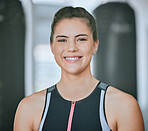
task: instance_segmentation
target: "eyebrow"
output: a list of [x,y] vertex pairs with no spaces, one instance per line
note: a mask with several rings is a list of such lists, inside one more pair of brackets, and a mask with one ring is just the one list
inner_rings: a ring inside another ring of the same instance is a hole
[[74,37],[85,36],[89,36],[86,34],[79,34]]
[[[57,35],[56,38],[60,37],[69,38],[68,36],[62,35]],[[85,36],[89,36],[86,34],[79,34],[74,37]]]
[[67,37],[69,36],[62,35],[57,35],[56,38],[61,37],[69,38]]

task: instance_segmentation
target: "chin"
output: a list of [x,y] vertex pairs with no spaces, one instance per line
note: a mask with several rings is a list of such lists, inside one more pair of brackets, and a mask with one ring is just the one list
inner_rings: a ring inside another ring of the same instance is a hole
[[88,71],[89,67],[90,66],[82,67],[80,69],[80,66],[76,68],[71,68],[69,67],[61,69],[65,72],[62,73],[67,73],[73,75],[79,75],[83,73]]
[[65,73],[73,75],[76,75],[81,74],[79,73],[83,71],[79,70],[70,70],[72,69],[68,70],[67,69],[62,71],[66,72]]

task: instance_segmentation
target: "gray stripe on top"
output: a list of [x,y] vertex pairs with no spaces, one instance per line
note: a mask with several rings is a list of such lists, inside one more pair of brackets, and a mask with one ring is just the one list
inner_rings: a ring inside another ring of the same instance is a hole
[[51,93],[48,93],[47,96],[46,102],[45,107],[46,105],[45,109],[44,113],[43,111],[44,114],[42,119],[40,125],[39,131],[42,131],[43,126],[45,119],[47,115],[48,110],[50,102]]
[[103,90],[101,90],[100,101],[100,118],[102,129],[104,131],[111,131],[105,117],[104,106],[104,105],[105,91]]

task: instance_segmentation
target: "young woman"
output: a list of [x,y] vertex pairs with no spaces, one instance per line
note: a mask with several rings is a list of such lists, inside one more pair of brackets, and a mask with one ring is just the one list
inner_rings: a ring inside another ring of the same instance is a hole
[[144,125],[142,115],[140,109],[136,100],[132,96],[101,82],[92,76],[90,69],[90,62],[93,54],[95,54],[98,48],[99,41],[98,41],[95,21],[92,15],[88,13],[85,9],[79,7],[75,8],[71,7],[64,7],[55,14],[51,29],[50,45],[56,61],[61,68],[61,78],[59,82],[46,90],[39,92],[33,94],[23,99],[20,103],[17,110],[14,123],[14,131],[67,131],[111,131],[144,131]]

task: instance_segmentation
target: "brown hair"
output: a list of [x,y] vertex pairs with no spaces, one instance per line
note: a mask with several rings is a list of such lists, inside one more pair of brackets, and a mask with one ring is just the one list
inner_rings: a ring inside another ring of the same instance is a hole
[[91,30],[93,35],[93,40],[96,41],[97,39],[97,34],[96,23],[94,17],[88,12],[83,8],[81,7],[77,7],[75,8],[71,6],[67,6],[67,7],[62,8],[55,13],[53,21],[51,27],[51,31],[50,40],[51,44],[53,41],[53,37],[55,28],[57,23],[64,19],[79,18],[85,19],[84,20]]

